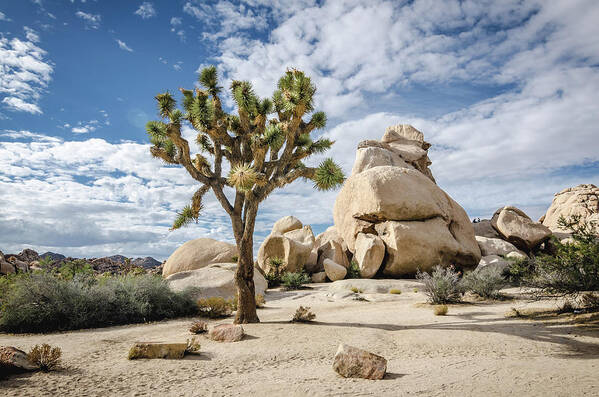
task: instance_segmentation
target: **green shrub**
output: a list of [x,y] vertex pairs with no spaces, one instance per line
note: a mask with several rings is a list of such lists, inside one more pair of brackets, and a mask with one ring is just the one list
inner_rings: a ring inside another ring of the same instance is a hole
[[507,283],[502,274],[502,271],[496,267],[486,267],[479,270],[467,273],[462,280],[462,285],[464,290],[470,291],[483,298],[495,298],[499,297],[499,290],[505,287]]
[[524,284],[538,290],[540,295],[567,296],[576,296],[586,291],[599,291],[599,242],[596,225],[589,222],[582,222],[580,216],[573,216],[568,219],[562,217],[557,221],[561,228],[572,230],[573,243],[565,244],[554,240],[554,254],[541,254],[529,260],[529,265],[533,270],[523,278]]
[[363,290],[357,287],[351,287],[350,290],[354,293],[362,293],[363,291]]
[[303,271],[299,272],[287,272],[282,276],[281,280],[286,289],[291,290],[301,289],[303,285],[311,282],[310,276]]
[[439,304],[449,303],[459,301],[463,292],[461,287],[458,273],[451,267],[446,268],[436,266],[431,274],[425,273],[418,271],[416,277],[424,283],[424,293],[428,296],[430,303]]
[[228,301],[221,297],[210,297],[208,298],[198,300],[197,304],[199,309],[199,315],[204,317],[213,318],[221,318],[230,316],[232,312],[232,303],[235,302],[236,307],[236,301],[232,300]]
[[358,261],[352,260],[348,269],[347,270],[346,279],[357,279],[361,278],[359,266],[357,262]]
[[10,286],[3,299],[3,304],[0,310],[0,329],[7,332],[44,332],[108,326],[122,324],[146,322],[188,315],[197,314],[197,308],[189,290],[181,293],[173,292],[159,275],[127,275],[99,278],[84,274],[77,274],[70,280],[46,272],[42,272],[16,279]]
[[41,370],[45,372],[51,371],[60,368],[61,362],[62,350],[58,347],[53,347],[47,344],[40,345],[36,345],[31,349],[27,355],[27,358],[30,363],[36,366]]
[[270,267],[269,272],[264,276],[267,280],[268,284],[268,288],[273,288],[278,287],[281,283],[281,269],[285,263],[282,258],[273,257],[275,258],[270,258],[269,263]]
[[390,289],[389,292],[391,294],[400,294],[403,292],[399,289]]
[[93,269],[91,265],[85,261],[81,259],[74,259],[76,260],[64,262],[58,269],[57,272],[60,277],[67,280],[71,280],[77,275],[93,275],[94,273]]

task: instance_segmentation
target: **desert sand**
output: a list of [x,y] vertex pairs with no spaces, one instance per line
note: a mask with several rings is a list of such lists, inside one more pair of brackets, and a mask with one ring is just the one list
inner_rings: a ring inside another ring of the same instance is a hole
[[[534,308],[556,308],[555,301],[531,302],[518,297],[518,289],[507,290],[511,299],[450,305],[448,316],[434,316],[424,294],[414,291],[419,283],[409,280],[395,281],[402,291],[402,295],[380,294],[361,294],[370,301],[355,301],[350,293],[331,294],[328,290],[330,284],[312,284],[310,289],[295,291],[269,291],[266,296],[267,304],[259,313],[262,323],[244,325],[247,335],[243,341],[234,343],[217,343],[200,336],[202,354],[179,360],[127,360],[128,348],[136,341],[184,341],[191,337],[188,331],[191,318],[139,325],[134,325],[39,335],[18,335],[0,334],[0,345],[11,345],[26,350],[37,343],[48,343],[62,347],[65,369],[59,372],[16,375],[0,383],[0,396],[201,396],[257,395],[314,396],[368,395],[481,396],[509,395],[528,396],[568,396],[597,395],[599,388],[599,326],[574,324],[569,316],[557,316],[534,320],[504,316],[513,308],[524,311]],[[384,380],[343,379],[332,370],[333,355],[341,342],[365,349],[388,358],[388,372]],[[299,305],[310,306],[317,317],[313,323],[301,324],[288,322]],[[232,322],[230,318],[210,321],[211,324]]]

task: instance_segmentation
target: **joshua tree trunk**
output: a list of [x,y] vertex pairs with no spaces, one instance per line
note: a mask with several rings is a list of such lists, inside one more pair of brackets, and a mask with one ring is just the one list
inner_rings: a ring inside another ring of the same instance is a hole
[[248,323],[255,323],[260,322],[256,312],[255,297],[255,287],[253,279],[254,274],[253,241],[253,235],[256,215],[257,213],[257,203],[247,202],[243,218],[232,219],[233,223],[238,225],[234,229],[236,231],[236,240],[239,253],[238,258],[238,264],[235,276],[235,280],[238,297],[238,305],[236,315],[234,322],[237,324]]

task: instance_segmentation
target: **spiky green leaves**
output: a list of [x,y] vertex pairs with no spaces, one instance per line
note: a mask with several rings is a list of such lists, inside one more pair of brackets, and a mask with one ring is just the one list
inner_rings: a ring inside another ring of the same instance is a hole
[[151,121],[146,124],[146,131],[150,138],[150,142],[158,149],[166,153],[169,158],[173,159],[176,153],[176,148],[174,144],[167,134],[167,127],[165,123],[158,121]]
[[326,114],[324,112],[320,111],[313,114],[309,123],[314,126],[314,128],[318,129],[322,129],[326,126],[327,118]]
[[307,151],[310,155],[315,154],[320,154],[326,152],[333,145],[334,141],[332,141],[326,138],[322,138],[318,140],[310,143],[306,148]]
[[162,94],[158,94],[155,98],[157,102],[159,116],[163,118],[167,118],[174,109],[176,105],[176,101],[168,91]]
[[202,151],[205,152],[212,154],[214,153],[214,147],[209,137],[205,134],[199,133],[196,138],[196,142]]
[[215,115],[215,109],[213,101],[209,97],[205,92],[199,92],[191,104],[189,111],[190,120],[193,124],[195,128],[206,130],[210,129]]
[[258,173],[252,168],[250,164],[239,164],[232,167],[229,173],[228,178],[228,183],[233,186],[240,191],[247,191],[251,189],[257,181],[258,177]]
[[330,190],[335,188],[342,184],[345,179],[343,172],[339,166],[329,157],[322,162],[316,170],[313,178],[312,178],[315,183],[315,187],[319,190]]
[[217,70],[215,66],[210,66],[202,69],[199,76],[199,81],[202,85],[208,89],[211,95],[216,95],[221,91],[221,87],[218,86],[218,79]]
[[273,108],[273,104],[271,100],[267,98],[263,99],[265,100],[259,101],[258,100],[257,105],[256,110],[259,115],[266,116],[271,113],[272,113]]
[[189,224],[198,220],[200,213],[203,208],[202,200],[204,195],[208,192],[210,186],[204,185],[199,189],[195,192],[190,205],[185,206],[181,212],[177,214],[177,218],[175,220],[171,229],[172,230],[178,229]]
[[192,209],[190,205],[186,205],[182,211],[178,213],[176,218],[171,229],[172,230],[178,229],[191,223],[197,220],[197,218],[194,214]]
[[316,90],[315,86],[311,83],[311,79],[302,72],[295,69],[290,69],[285,74],[278,82],[278,87],[281,92],[281,97],[282,101],[280,106],[287,111],[297,112],[298,109],[302,109],[300,116],[305,112],[309,112],[313,110],[313,97]]
[[266,127],[265,132],[261,140],[274,151],[277,151],[281,148],[285,141],[285,134],[277,124],[271,124]]
[[233,97],[238,107],[244,112],[250,115],[256,115],[256,108],[258,103],[258,99],[254,93],[251,83],[247,81],[233,81],[231,84],[232,94],[233,92]]

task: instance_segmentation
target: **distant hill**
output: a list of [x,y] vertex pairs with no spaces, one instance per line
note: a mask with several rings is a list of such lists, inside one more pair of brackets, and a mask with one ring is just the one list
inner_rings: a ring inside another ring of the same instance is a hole
[[125,264],[125,260],[128,259],[128,258],[122,255],[115,255],[107,257],[107,258],[113,261],[117,262],[121,264]]
[[51,260],[55,261],[64,259],[67,257],[63,255],[58,253],[50,252],[45,252],[47,253],[39,254],[40,258],[45,258],[49,256]]
[[135,265],[143,267],[147,269],[156,267],[160,265],[162,263],[151,257],[146,257],[144,258],[138,258],[134,259],[131,263]]

